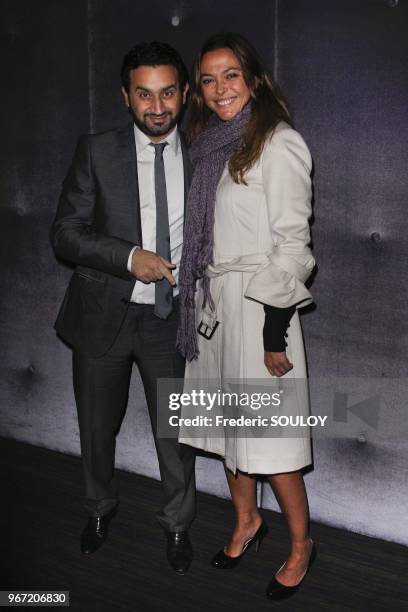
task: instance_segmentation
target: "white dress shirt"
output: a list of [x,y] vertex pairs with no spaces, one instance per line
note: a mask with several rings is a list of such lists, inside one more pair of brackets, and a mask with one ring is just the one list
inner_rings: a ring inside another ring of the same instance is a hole
[[[161,140],[168,143],[163,152],[169,220],[170,236],[171,260],[177,267],[171,271],[177,283],[183,238],[184,200],[184,181],[183,158],[178,131],[176,127],[171,133]],[[155,148],[149,145],[152,141],[134,124],[135,143],[136,147],[140,208],[143,245],[139,245],[144,249],[156,252],[156,212],[154,168]],[[136,280],[131,298],[132,302],[147,304],[155,304],[155,282],[147,284]],[[132,256],[136,246],[129,253],[128,269],[130,272]],[[178,286],[173,289],[173,296],[178,295]]]

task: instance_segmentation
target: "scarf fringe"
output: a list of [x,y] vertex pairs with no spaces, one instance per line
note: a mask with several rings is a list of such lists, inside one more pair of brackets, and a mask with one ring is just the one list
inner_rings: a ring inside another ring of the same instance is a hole
[[215,304],[212,296],[210,290],[210,279],[206,276],[205,275],[202,279],[202,284],[203,294],[204,296],[202,308],[206,308],[207,303],[213,312],[215,309]]
[[181,309],[179,326],[177,334],[176,347],[182,355],[184,355],[188,361],[191,361],[198,358],[199,352],[195,324],[195,307],[185,307]]

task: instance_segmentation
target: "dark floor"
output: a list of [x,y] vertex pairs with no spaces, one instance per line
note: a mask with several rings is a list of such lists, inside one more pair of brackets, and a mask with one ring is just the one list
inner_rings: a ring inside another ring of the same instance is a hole
[[288,537],[281,515],[268,511],[263,513],[271,529],[258,554],[251,550],[237,569],[229,571],[214,570],[208,560],[227,540],[234,519],[230,502],[203,494],[198,494],[198,515],[191,532],[196,557],[188,574],[181,577],[168,568],[165,558],[163,534],[155,522],[154,511],[159,505],[159,482],[122,471],[117,474],[122,498],[120,511],[111,525],[109,540],[94,556],[82,557],[79,551],[78,536],[86,518],[81,507],[82,475],[79,459],[9,440],[0,439],[0,474],[4,496],[1,506],[1,548],[0,589],[69,590],[72,610],[109,612],[119,610],[147,612],[153,611],[262,612],[278,606],[280,610],[301,611],[315,610],[362,611],[386,610],[391,611],[408,610],[407,551],[405,547],[318,524],[312,524],[312,536],[317,543],[318,558],[300,591],[288,602],[278,604],[268,601],[264,595],[265,586],[273,572],[282,564],[288,549]]

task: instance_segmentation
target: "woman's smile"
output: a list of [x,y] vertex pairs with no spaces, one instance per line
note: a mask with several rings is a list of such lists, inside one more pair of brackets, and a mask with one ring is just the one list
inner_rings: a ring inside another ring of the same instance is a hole
[[216,101],[217,104],[221,106],[225,106],[230,105],[236,98],[234,97],[230,97],[232,98],[224,99],[223,99]]

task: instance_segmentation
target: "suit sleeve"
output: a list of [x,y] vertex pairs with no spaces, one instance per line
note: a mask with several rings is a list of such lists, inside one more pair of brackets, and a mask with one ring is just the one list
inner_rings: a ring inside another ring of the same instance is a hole
[[311,214],[311,186],[310,173],[312,163],[310,153],[300,134],[291,128],[284,128],[275,133],[266,143],[262,155],[262,175],[267,207],[268,220],[271,239],[271,249],[268,255],[268,261],[257,270],[249,282],[245,296],[278,308],[286,308],[290,306],[302,307],[310,303],[313,299],[305,284],[315,264],[309,245],[310,240],[309,221]]
[[94,226],[94,219],[96,214],[97,188],[92,167],[91,146],[91,137],[83,136],[79,140],[72,164],[64,181],[56,215],[50,233],[51,242],[56,255],[67,261],[99,270],[103,272],[127,279],[134,279],[127,268],[129,253],[134,246],[131,242],[95,231]]

